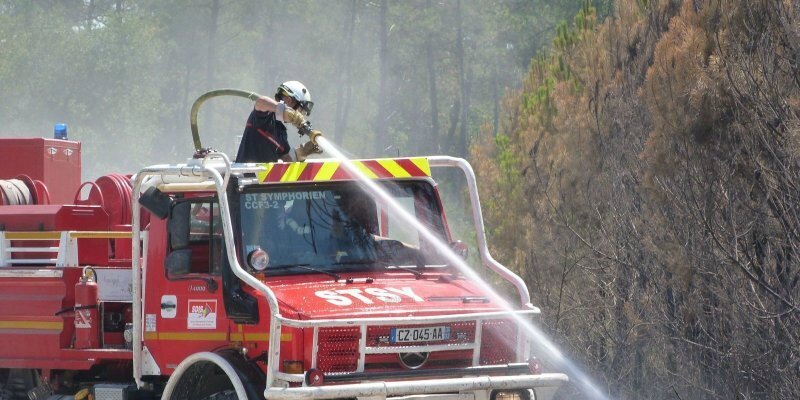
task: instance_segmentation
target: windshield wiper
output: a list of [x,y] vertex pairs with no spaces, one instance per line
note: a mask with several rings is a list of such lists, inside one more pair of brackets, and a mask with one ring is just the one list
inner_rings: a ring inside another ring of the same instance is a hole
[[376,260],[375,262],[382,265],[383,267],[387,269],[391,268],[404,271],[411,273],[415,275],[415,279],[419,279],[424,277],[423,272],[411,268],[405,267],[398,265],[394,265],[384,260]]
[[416,279],[420,279],[424,276],[423,272],[413,269],[396,265],[391,264],[387,261],[379,259],[374,260],[370,259],[361,259],[359,260],[341,261],[333,263],[332,265],[363,264],[378,264],[382,266],[387,269],[391,268],[408,272],[414,274]]
[[[330,264],[333,265],[358,265],[377,264],[382,266],[387,269],[391,268],[411,273],[415,275],[415,279],[419,279],[424,277],[424,273],[420,271],[410,268],[391,264],[384,260],[359,259],[357,260],[338,261]],[[333,273],[325,271],[320,271],[326,273],[333,274]],[[348,277],[348,284],[352,280]],[[372,280],[369,277],[368,280]]]
[[416,279],[419,279],[424,277],[424,273],[415,269],[400,266],[396,265],[391,265],[387,263],[383,264],[387,269],[391,268],[408,272],[414,274]]
[[325,274],[334,278],[337,282],[343,278],[341,276],[333,272],[311,267],[310,264],[283,264],[285,265],[269,266],[266,270],[276,270],[285,269],[298,268],[307,270],[319,273]]
[[369,264],[382,263],[382,262],[378,260],[366,259],[356,259],[358,260],[353,260],[339,261],[331,263],[331,265],[362,265]]

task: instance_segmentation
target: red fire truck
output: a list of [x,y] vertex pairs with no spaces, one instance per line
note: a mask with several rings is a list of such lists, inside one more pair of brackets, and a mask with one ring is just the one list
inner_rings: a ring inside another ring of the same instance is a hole
[[[535,319],[540,310],[530,304],[528,291],[520,278],[494,260],[487,250],[474,175],[465,160],[447,157],[356,160],[353,164],[388,194],[395,205],[370,195],[337,159],[315,159],[300,163],[232,164],[223,153],[200,154],[184,163],[146,167],[133,176],[114,173],[80,185],[80,142],[48,139],[0,139],[0,320],[0,399],[330,399],[334,398],[478,400],[547,398],[569,378],[561,373],[543,373],[533,354],[537,350],[524,333],[519,321]],[[437,167],[463,171],[468,184],[480,261],[517,289],[512,311],[501,305],[480,283],[455,266],[435,243],[398,217],[397,205],[458,253],[467,248],[452,237],[431,171]]]

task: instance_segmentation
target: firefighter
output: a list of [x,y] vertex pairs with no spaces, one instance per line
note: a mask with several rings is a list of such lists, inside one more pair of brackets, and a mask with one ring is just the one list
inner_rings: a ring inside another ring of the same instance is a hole
[[379,226],[377,205],[375,201],[369,194],[356,190],[342,192],[338,200],[339,209],[344,215],[335,214],[331,224],[333,237],[341,247],[348,250],[344,252],[340,251],[335,255],[338,262],[344,256],[357,259],[379,259],[385,262],[401,265],[410,265],[425,266],[425,258],[419,248],[410,244],[392,238],[379,235]]
[[378,230],[377,208],[374,199],[367,194],[357,190],[344,191],[339,199],[340,208],[346,216],[350,228],[354,227],[363,232],[363,234],[373,235],[377,234]]
[[[250,162],[274,162],[280,160],[293,161],[289,152],[290,148],[287,138],[287,131],[284,122],[290,123],[299,129],[306,123],[304,115],[309,116],[313,106],[308,89],[301,83],[297,81],[288,81],[281,84],[278,88],[274,99],[266,96],[261,96],[256,100],[254,108],[247,121],[235,161],[239,163]],[[310,140],[309,141],[295,150],[295,160],[304,161],[309,154],[321,152]]]
[[363,260],[376,259],[373,251],[375,238],[378,228],[375,202],[365,193],[355,190],[345,190],[338,193],[336,197],[336,207],[331,210],[330,219],[330,229],[328,243],[330,247],[327,251],[329,255],[334,257],[336,262],[340,262],[344,259],[351,260]]

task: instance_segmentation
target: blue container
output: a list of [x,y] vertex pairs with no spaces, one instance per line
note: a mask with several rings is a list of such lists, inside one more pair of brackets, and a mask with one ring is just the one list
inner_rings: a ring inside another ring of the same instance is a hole
[[57,139],[67,140],[67,124],[61,123],[59,123],[54,125],[54,138]]

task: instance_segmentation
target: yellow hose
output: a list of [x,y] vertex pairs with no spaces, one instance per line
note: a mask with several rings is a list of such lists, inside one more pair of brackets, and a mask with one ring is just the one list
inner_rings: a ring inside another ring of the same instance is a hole
[[197,127],[197,114],[202,103],[211,98],[221,96],[234,96],[247,98],[254,101],[262,96],[254,92],[235,89],[218,89],[206,93],[197,98],[193,104],[191,110],[190,119],[191,129],[194,145],[196,151],[202,149],[202,146]]

